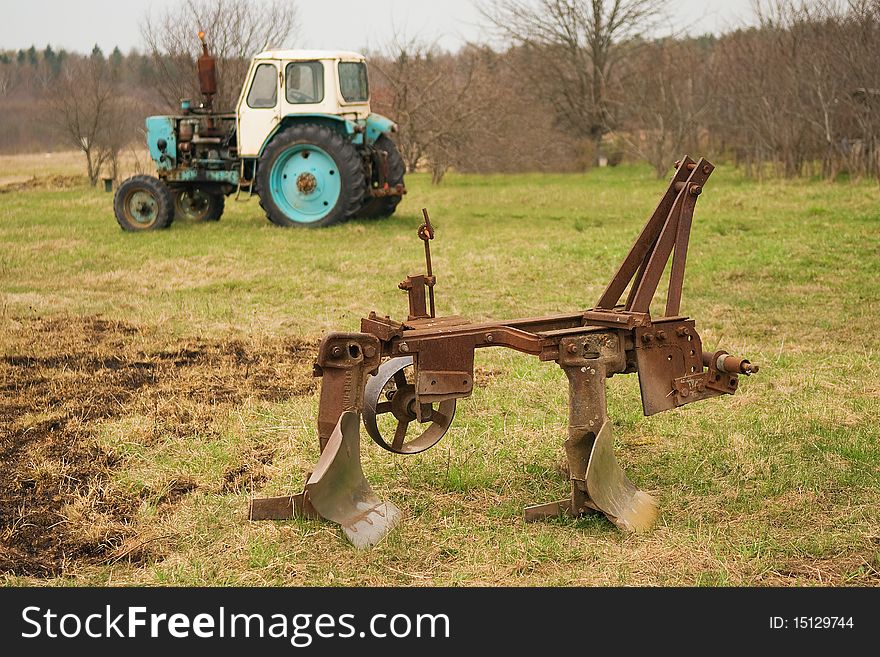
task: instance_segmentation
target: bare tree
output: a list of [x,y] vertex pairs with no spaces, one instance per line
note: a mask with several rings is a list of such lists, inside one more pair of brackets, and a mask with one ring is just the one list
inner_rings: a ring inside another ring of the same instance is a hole
[[622,129],[618,134],[635,153],[652,165],[658,178],[662,178],[687,146],[693,148],[698,146],[701,119],[710,107],[713,86],[709,49],[701,47],[697,41],[666,39],[645,45],[627,64],[620,110]]
[[14,84],[15,78],[15,71],[12,64],[3,62],[4,63],[0,63],[0,97],[5,96],[10,92]]
[[95,187],[105,162],[114,163],[121,146],[132,136],[125,134],[124,124],[126,115],[124,104],[120,96],[117,82],[106,61],[102,57],[94,56],[70,61],[60,76],[47,100],[49,115],[65,141],[85,155],[89,183]]
[[230,109],[237,100],[251,57],[263,49],[284,47],[295,36],[297,21],[295,0],[268,0],[262,1],[232,0],[185,0],[170,7],[156,17],[147,13],[141,24],[141,33],[152,61],[154,75],[153,86],[158,95],[170,106],[175,107],[182,98],[199,98],[195,61],[202,50],[196,34],[201,30],[205,31],[212,54],[217,58],[218,89],[214,102],[219,109]]
[[835,0],[767,0],[754,4],[759,27],[724,35],[715,46],[713,56],[718,101],[715,111],[716,119],[708,125],[712,141],[731,150],[750,174],[761,175],[769,164],[784,176],[797,176],[819,170],[831,180],[844,170],[855,176],[878,173],[880,118],[880,54],[876,46],[880,33],[880,2],[863,0],[844,2]]
[[438,52],[423,43],[395,38],[386,55],[372,59],[374,69],[379,73],[379,88],[388,87],[388,94],[378,93],[377,109],[387,111],[399,124],[398,146],[408,170],[413,172],[422,162],[431,169],[433,183],[439,183],[449,168],[458,164],[466,155],[470,132],[478,122],[484,124],[484,109],[491,103],[493,95],[483,50],[473,47],[466,48],[456,55]]
[[125,96],[120,96],[111,104],[106,118],[103,123],[105,128],[100,134],[100,146],[105,156],[105,161],[109,171],[109,177],[116,181],[119,177],[120,167],[120,155],[131,147],[132,142],[143,130],[143,123],[138,110],[138,100]]
[[880,41],[880,3],[876,0],[850,0],[846,14],[839,19],[838,37],[832,41],[831,60],[835,67],[832,74],[841,82],[841,90],[836,99],[845,115],[843,119],[845,132],[838,141],[842,166],[856,175],[872,175],[880,178],[880,49],[877,45]]
[[595,145],[594,161],[598,163],[602,139],[614,126],[613,108],[609,97],[617,67],[626,50],[627,42],[652,25],[662,16],[663,0],[493,0],[481,7],[482,13],[506,40],[531,51],[535,65],[531,73],[536,90],[553,98],[556,103],[559,121],[577,136],[590,137]]

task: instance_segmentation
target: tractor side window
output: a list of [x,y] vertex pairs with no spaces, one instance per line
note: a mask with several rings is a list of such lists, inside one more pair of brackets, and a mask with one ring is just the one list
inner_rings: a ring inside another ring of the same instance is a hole
[[250,108],[270,108],[275,107],[277,100],[277,71],[274,65],[265,63],[258,66],[255,72],[252,85],[247,98],[247,103]]
[[343,97],[346,102],[366,102],[369,98],[369,94],[366,65],[361,62],[340,62],[338,65],[340,89]]
[[292,62],[287,66],[285,75],[286,79],[286,99],[290,104],[320,103],[324,97],[324,72],[322,63],[318,61],[310,61],[308,62]]

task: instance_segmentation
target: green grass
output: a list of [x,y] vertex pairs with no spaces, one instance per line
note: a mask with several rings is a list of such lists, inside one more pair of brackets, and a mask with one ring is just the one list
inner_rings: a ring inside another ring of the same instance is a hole
[[[379,494],[400,504],[406,519],[378,548],[353,552],[335,526],[313,521],[252,524],[245,520],[248,492],[222,492],[222,474],[254,448],[278,450],[260,495],[297,491],[317,455],[314,425],[318,393],[216,407],[204,431],[182,436],[153,428],[149,417],[131,414],[101,422],[96,441],[121,455],[110,485],[132,496],[177,477],[190,477],[199,486],[169,509],[145,498],[134,519],[138,536],[156,545],[156,555],[142,563],[72,564],[61,577],[43,581],[8,576],[7,583],[235,585],[878,585],[880,579],[880,191],[875,184],[784,181],[755,184],[722,165],[708,182],[696,208],[682,310],[696,319],[706,349],[724,348],[761,365],[760,375],[743,380],[739,393],[644,419],[635,378],[618,376],[609,381],[609,410],[615,425],[618,458],[634,482],[661,500],[658,528],[646,535],[624,535],[601,517],[522,524],[522,506],[565,497],[567,484],[557,468],[565,435],[567,388],[560,368],[507,350],[481,350],[477,355],[479,389],[460,403],[453,428],[437,447],[416,457],[393,456],[364,441],[364,469]],[[168,231],[131,235],[117,229],[110,195],[83,187],[0,195],[0,288],[4,333],[13,335],[28,317],[99,316],[144,327],[146,341],[159,347],[196,336],[254,341],[293,336],[312,342],[327,330],[356,330],[370,309],[402,319],[407,309],[398,281],[423,268],[422,244],[414,235],[427,206],[438,236],[432,244],[438,311],[478,319],[500,319],[585,309],[594,303],[666,187],[642,167],[622,167],[575,175],[450,176],[436,188],[422,174],[407,177],[409,192],[395,218],[318,230],[282,230],[269,225],[256,202],[232,203],[218,225],[177,222]]]

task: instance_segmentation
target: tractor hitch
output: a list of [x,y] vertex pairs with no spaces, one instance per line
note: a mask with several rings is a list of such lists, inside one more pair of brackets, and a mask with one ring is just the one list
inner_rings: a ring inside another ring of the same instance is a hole
[[[694,321],[679,314],[690,230],[696,202],[714,168],[711,162],[683,157],[658,206],[594,307],[566,314],[476,323],[459,316],[436,317],[430,244],[435,234],[426,210],[418,234],[425,247],[426,273],[410,275],[399,286],[409,296],[409,317],[400,322],[372,313],[362,320],[360,333],[330,333],[321,342],[315,366],[316,375],[323,376],[317,424],[321,456],[301,495],[251,501],[251,520],[304,516],[324,518],[339,523],[350,541],[358,548],[373,546],[401,520],[399,508],[375,495],[361,470],[358,429],[360,415],[368,435],[382,448],[397,454],[417,454],[437,444],[452,425],[457,400],[473,393],[474,354],[477,348],[504,347],[559,364],[569,381],[568,435],[564,443],[571,494],[568,499],[525,507],[526,522],[561,514],[602,513],[622,531],[648,531],[658,519],[658,502],[631,482],[616,460],[611,420],[607,413],[605,379],[617,374],[638,373],[644,415],[650,415],[711,397],[736,393],[739,376],[758,372],[758,366],[722,351],[704,352]],[[649,308],[670,258],[671,263],[665,313],[653,318]]]

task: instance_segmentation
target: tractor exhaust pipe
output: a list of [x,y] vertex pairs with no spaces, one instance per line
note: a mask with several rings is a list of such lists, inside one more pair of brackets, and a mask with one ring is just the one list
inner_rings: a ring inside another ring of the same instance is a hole
[[203,50],[197,61],[197,68],[200,91],[204,97],[204,107],[210,111],[213,109],[213,97],[217,92],[216,69],[216,58],[209,53],[204,31],[199,31],[198,36],[202,44]]

